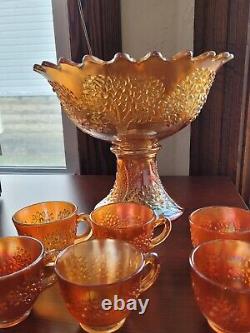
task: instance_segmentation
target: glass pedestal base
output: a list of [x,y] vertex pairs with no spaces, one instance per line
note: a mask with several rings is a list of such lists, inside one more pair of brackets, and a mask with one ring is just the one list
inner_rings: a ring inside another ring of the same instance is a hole
[[113,144],[111,150],[117,155],[117,169],[116,180],[114,186],[107,197],[102,200],[96,207],[102,206],[106,204],[125,201],[130,201],[147,204],[159,215],[163,215],[171,220],[174,220],[183,214],[183,208],[178,205],[166,192],[162,184],[158,173],[156,159],[156,155],[160,147],[157,140],[151,140],[134,140],[131,142],[124,141]]

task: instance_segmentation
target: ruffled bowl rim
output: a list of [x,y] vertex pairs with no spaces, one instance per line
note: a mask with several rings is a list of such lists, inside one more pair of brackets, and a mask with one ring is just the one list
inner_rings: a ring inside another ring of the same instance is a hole
[[128,53],[124,53],[120,52],[115,54],[111,60],[105,61],[99,58],[92,55],[85,55],[82,59],[82,63],[77,63],[71,60],[69,60],[63,57],[60,58],[57,64],[52,63],[47,61],[43,61],[41,65],[35,64],[33,68],[35,72],[46,72],[46,67],[57,69],[61,69],[61,64],[65,64],[76,67],[81,68],[87,63],[91,63],[99,65],[109,65],[114,64],[120,61],[126,61],[131,64],[140,64],[148,61],[154,58],[162,61],[167,63],[171,63],[185,58],[192,62],[206,62],[210,61],[212,63],[216,62],[222,65],[234,58],[234,55],[228,52],[224,52],[216,54],[216,51],[208,51],[201,54],[193,58],[193,52],[190,50],[185,50],[180,52],[179,52],[169,58],[165,57],[161,52],[155,51],[147,53],[146,55],[138,59],[131,57]]

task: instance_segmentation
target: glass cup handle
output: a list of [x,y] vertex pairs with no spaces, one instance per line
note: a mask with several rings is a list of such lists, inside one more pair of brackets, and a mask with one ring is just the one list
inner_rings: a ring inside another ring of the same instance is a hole
[[60,250],[52,249],[53,250],[49,250],[45,252],[45,255],[43,260],[46,267],[50,267],[53,266],[53,268],[56,260],[57,255],[60,253]]
[[92,229],[89,216],[88,214],[81,213],[77,215],[77,226],[79,223],[83,223],[88,226],[88,230],[87,233],[79,234],[81,235],[76,235],[76,238],[77,242],[80,241],[85,241],[89,239],[92,235]]
[[172,225],[171,221],[167,218],[163,216],[160,216],[156,221],[154,227],[154,229],[162,225],[164,225],[164,227],[161,233],[157,236],[151,240],[150,249],[151,249],[163,242],[169,235],[171,231],[172,227]]
[[145,262],[143,270],[145,267],[149,265],[150,267],[148,272],[141,281],[140,288],[140,292],[143,292],[150,288],[153,285],[157,278],[160,272],[160,264],[158,256],[156,253],[149,253],[144,255],[144,262]]
[[42,290],[43,290],[49,287],[55,283],[57,279],[56,275],[54,271],[55,262],[56,258],[60,251],[58,250],[53,249],[53,250],[46,251],[45,255],[43,259],[43,263],[44,265],[43,269],[42,286]]

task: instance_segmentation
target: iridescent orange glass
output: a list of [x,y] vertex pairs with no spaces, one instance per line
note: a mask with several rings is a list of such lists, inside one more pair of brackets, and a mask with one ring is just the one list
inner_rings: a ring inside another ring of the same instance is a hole
[[250,332],[250,243],[236,240],[222,240],[220,239],[203,243],[194,249],[190,257],[190,263],[192,270],[192,281],[195,297],[201,311],[207,320],[210,326],[218,333],[246,333]]
[[[103,239],[107,238],[124,240],[132,244],[139,250],[143,252],[148,252],[161,243],[169,236],[171,229],[171,221],[164,217],[157,217],[149,206],[136,203],[125,203],[116,203],[102,206],[94,210],[90,215],[86,215],[86,220],[90,222],[93,232],[94,237],[98,239]],[[159,226],[163,227],[161,233],[156,236],[153,235]]]
[[5,328],[13,326],[19,323],[27,318],[31,312],[32,306],[41,291],[51,283],[50,277],[46,277],[45,270],[44,248],[41,242],[31,237],[6,237],[4,238],[0,238],[0,328]]
[[77,227],[80,222],[83,222],[82,215],[77,213],[77,208],[73,203],[61,201],[49,201],[34,204],[23,208],[18,211],[13,215],[12,219],[19,235],[24,235],[33,237],[39,240],[44,244],[45,250],[49,253],[55,252],[55,254],[77,241],[90,239],[92,233],[90,229],[86,234],[81,235],[77,235]]
[[157,171],[156,154],[160,148],[159,140],[172,135],[189,124],[196,118],[205,102],[216,73],[221,66],[234,57],[226,52],[217,55],[212,51],[204,53],[197,57],[192,57],[192,51],[183,51],[168,59],[164,58],[160,52],[153,52],[138,60],[133,59],[128,54],[117,53],[111,61],[105,61],[86,54],[81,65],[65,59],[60,59],[58,65],[47,62],[34,66],[34,70],[45,76],[60,100],[64,110],[73,123],[85,132],[95,137],[112,142],[112,150],[117,156],[117,172],[115,185],[108,196],[97,205],[101,205],[124,201],[134,201],[148,204],[158,214],[174,219],[182,214],[182,208],[169,197],[162,185]]
[[199,209],[195,211],[189,216],[191,235],[193,246],[197,246],[201,243],[211,240],[218,239],[234,239],[239,240],[246,241],[250,242],[250,211],[248,210],[235,207],[214,206],[210,207],[204,207]]
[[120,328],[124,323],[130,312],[128,309],[115,310],[113,307],[109,310],[105,310],[102,305],[103,300],[108,299],[113,301],[115,295],[126,302],[130,299],[137,299],[139,295],[152,286],[158,276],[160,267],[158,257],[155,253],[143,254],[131,245],[125,242],[117,240],[105,239],[107,240],[92,240],[73,245],[64,250],[59,256],[57,260],[55,269],[59,282],[62,294],[68,309],[84,330],[90,333],[113,332]]

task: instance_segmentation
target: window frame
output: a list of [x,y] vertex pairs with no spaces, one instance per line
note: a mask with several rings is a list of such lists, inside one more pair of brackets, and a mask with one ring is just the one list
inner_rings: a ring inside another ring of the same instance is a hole
[[[64,144],[65,159],[66,167],[44,167],[18,166],[0,167],[0,174],[62,174],[60,173],[78,174],[80,173],[79,158],[77,134],[77,128],[73,124],[66,116],[64,112],[62,112],[62,120]],[[54,31],[57,60],[58,58],[63,57],[70,59],[71,58],[71,54],[69,29],[67,0],[51,0],[52,11],[53,15]]]

